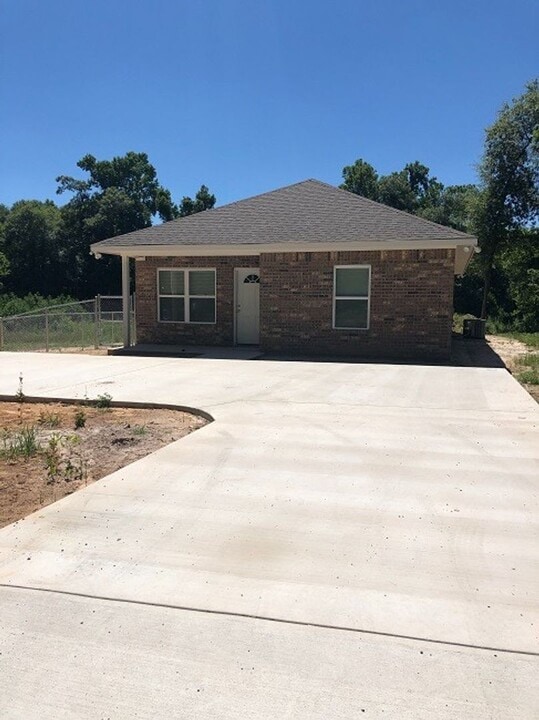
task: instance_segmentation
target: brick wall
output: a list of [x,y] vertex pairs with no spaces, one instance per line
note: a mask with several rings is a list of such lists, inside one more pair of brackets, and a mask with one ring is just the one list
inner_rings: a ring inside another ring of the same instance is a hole
[[[234,343],[234,267],[260,267],[260,336],[262,349],[269,352],[374,358],[421,358],[444,361],[450,354],[454,268],[454,250],[408,250],[264,254],[260,256],[204,258],[150,258],[136,263],[137,321],[137,341],[147,343],[229,345]],[[159,267],[213,267],[217,269],[217,323],[213,325],[188,325],[181,323],[158,323],[156,274]],[[332,329],[333,266],[348,264],[371,264],[370,328],[366,330],[336,330]]]
[[[144,343],[219,345],[232,345],[234,341],[234,267],[259,267],[259,257],[241,256],[239,257],[172,257],[148,258],[144,261],[136,261],[135,287],[136,293],[137,342]],[[216,268],[216,324],[159,323],[157,319],[157,268],[192,268]]]
[[[450,353],[454,274],[454,250],[418,250],[266,254],[261,256],[261,344],[266,351],[324,355],[391,358],[426,358],[436,360],[448,359]],[[332,330],[333,270],[335,265],[366,264],[371,266],[370,326],[368,330]]]

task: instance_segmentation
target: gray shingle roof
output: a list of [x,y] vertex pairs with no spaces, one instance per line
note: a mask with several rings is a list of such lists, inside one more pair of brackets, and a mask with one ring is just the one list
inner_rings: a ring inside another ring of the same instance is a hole
[[447,241],[469,243],[475,239],[466,234],[389,207],[319,181],[311,179],[213,209],[119,236],[94,244],[92,249],[106,251],[107,246],[124,247],[132,246],[274,244],[350,242],[419,241]]

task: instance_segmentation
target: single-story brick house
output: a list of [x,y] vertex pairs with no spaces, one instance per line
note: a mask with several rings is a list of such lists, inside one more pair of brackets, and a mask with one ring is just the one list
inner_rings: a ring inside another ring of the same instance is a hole
[[[447,359],[450,353],[454,276],[464,272],[477,244],[476,238],[314,180],[308,180],[247,199],[93,244],[92,253],[122,256],[124,305],[129,295],[129,258],[135,258],[136,314],[137,341],[141,343],[215,345],[259,344],[262,352],[376,358],[410,358]],[[130,341],[126,324],[126,345]]]

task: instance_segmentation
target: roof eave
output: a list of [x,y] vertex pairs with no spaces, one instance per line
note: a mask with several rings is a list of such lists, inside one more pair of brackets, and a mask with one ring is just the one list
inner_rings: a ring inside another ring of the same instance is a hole
[[475,247],[478,239],[463,234],[462,238],[450,238],[435,240],[397,240],[322,242],[268,243],[185,244],[173,243],[159,244],[155,243],[147,244],[140,243],[124,244],[120,243],[116,245],[105,241],[91,244],[91,254],[127,255],[131,257],[139,255],[158,256],[185,256],[254,255],[263,253],[288,252],[320,252],[350,250],[364,251],[369,250],[420,249],[433,249],[454,248],[458,246],[466,246]]

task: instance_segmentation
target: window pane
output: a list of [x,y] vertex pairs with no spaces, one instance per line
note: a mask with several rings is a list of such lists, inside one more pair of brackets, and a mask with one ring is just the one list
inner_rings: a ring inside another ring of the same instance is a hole
[[369,274],[369,268],[338,268],[336,271],[336,296],[368,296]]
[[184,298],[171,298],[163,297],[159,299],[160,315],[160,321],[169,321],[184,322]]
[[164,295],[184,295],[184,275],[183,271],[163,270],[159,272],[159,294]]
[[208,271],[189,271],[189,295],[215,295],[215,272],[212,270]]
[[335,309],[335,327],[340,328],[367,328],[368,300],[341,300],[337,299]]
[[211,323],[215,322],[215,300],[208,298],[190,298],[190,322],[206,322]]

